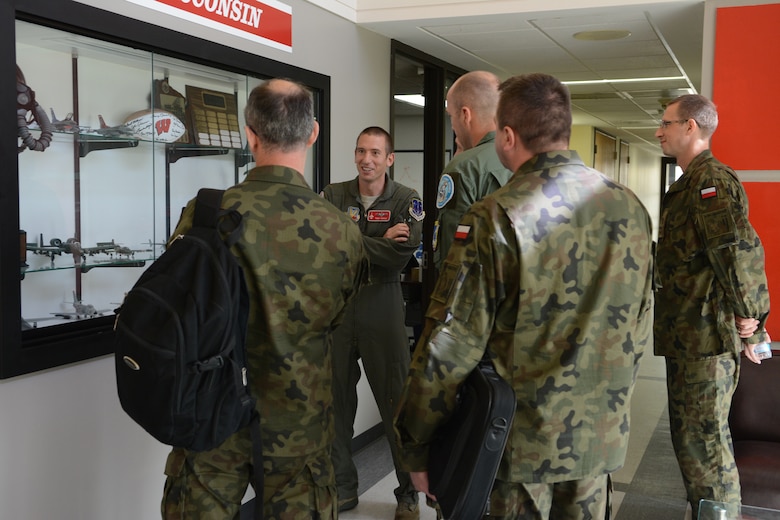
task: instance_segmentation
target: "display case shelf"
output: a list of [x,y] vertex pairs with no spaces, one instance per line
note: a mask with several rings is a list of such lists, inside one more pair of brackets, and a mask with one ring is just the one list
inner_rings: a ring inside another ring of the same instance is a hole
[[88,153],[93,151],[108,150],[113,150],[123,148],[130,148],[137,147],[139,143],[139,139],[119,138],[111,138],[99,136],[94,136],[82,134],[76,135],[78,144],[80,158],[86,157]]
[[169,164],[175,164],[180,158],[199,157],[226,155],[232,150],[230,148],[185,144],[169,144],[167,147],[167,156]]

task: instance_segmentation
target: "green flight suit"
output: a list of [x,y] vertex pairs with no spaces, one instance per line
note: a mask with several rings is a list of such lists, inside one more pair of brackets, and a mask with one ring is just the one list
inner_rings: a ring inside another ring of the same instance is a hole
[[456,228],[462,217],[472,204],[505,184],[513,173],[502,165],[495,150],[495,132],[488,132],[476,146],[457,155],[446,165],[439,181],[436,206],[438,212],[434,235],[434,261],[439,272],[446,257],[455,235]]
[[[395,420],[405,470],[427,471],[429,445],[436,441],[436,431],[452,413],[458,388],[487,350],[499,375],[512,384],[517,398],[517,408],[490,502],[491,515],[513,517],[508,488],[572,482],[581,480],[602,483],[592,489],[603,489],[606,475],[623,466],[628,442],[631,399],[639,363],[650,337],[652,318],[652,228],[647,210],[630,190],[585,165],[574,151],[560,151],[537,155],[522,165],[505,186],[475,203],[462,220],[427,309],[425,328],[416,348]],[[539,503],[519,518],[539,518],[545,504]],[[556,497],[548,508],[561,508]],[[605,501],[604,491],[592,500]]]
[[761,322],[757,334],[747,340],[754,344],[765,340],[762,330],[769,311],[769,301],[762,243],[748,219],[748,202],[744,189],[733,170],[716,159],[708,149],[693,159],[680,179],[673,184],[663,198],[656,261],[658,287],[656,295],[654,334],[654,354],[666,357],[670,423],[673,443],[695,519],[700,498],[712,499],[728,503],[733,515],[740,503],[739,479],[733,453],[728,419],[732,396],[738,380],[742,342],[735,324],[735,316],[758,318]]
[[[221,206],[236,209],[244,215],[242,236],[232,250],[242,264],[250,296],[250,313],[246,340],[247,344],[250,385],[260,414],[264,461],[264,489],[256,491],[266,519],[331,519],[337,516],[335,480],[329,452],[333,436],[332,409],[331,331],[341,320],[348,302],[356,295],[367,266],[362,237],[352,222],[309,188],[300,173],[282,166],[265,166],[252,169],[243,182],[227,190]],[[250,480],[252,467],[250,431],[246,427],[209,452],[192,452],[174,447],[166,463],[167,482],[162,506],[165,519],[214,519],[237,518],[240,504]],[[191,200],[183,212],[174,235],[190,229],[195,206]]]
[[[395,182],[386,176],[384,191],[367,211],[361,203],[357,179],[327,186],[324,191],[324,197],[350,216],[362,234],[370,265],[367,283],[348,307],[342,325],[334,331],[334,406],[336,426],[336,435],[332,453],[340,502],[357,496],[358,477],[351,453],[351,443],[354,432],[353,426],[358,402],[356,387],[361,374],[357,359],[361,359],[390,443],[394,461],[396,456],[392,418],[408,369],[410,357],[409,339],[405,324],[404,303],[400,283],[400,274],[420,243],[424,213],[421,200],[416,191]],[[398,502],[417,502],[418,498],[407,473],[395,464],[399,485],[395,492]],[[382,237],[387,229],[400,222],[406,222],[411,230],[407,243]]]

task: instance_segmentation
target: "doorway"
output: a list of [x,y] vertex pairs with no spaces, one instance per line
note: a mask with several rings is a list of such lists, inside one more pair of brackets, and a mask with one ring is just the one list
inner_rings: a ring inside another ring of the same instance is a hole
[[392,41],[390,120],[390,132],[395,142],[395,162],[391,170],[391,175],[395,181],[417,190],[422,199],[426,214],[423,224],[422,246],[416,255],[420,276],[403,285],[415,305],[407,305],[413,316],[407,316],[409,322],[420,323],[436,280],[433,258],[433,238],[435,215],[435,206],[439,177],[446,164],[454,154],[454,135],[445,110],[446,91],[457,78],[466,71],[396,41]]

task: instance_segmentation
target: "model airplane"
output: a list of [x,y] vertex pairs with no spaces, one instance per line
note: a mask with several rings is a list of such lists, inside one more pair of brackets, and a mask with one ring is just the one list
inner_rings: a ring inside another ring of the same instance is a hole
[[51,238],[48,245],[43,245],[43,236],[41,233],[38,243],[26,243],[26,250],[38,255],[48,256],[53,264],[55,256],[60,256],[64,253],[73,255],[74,263],[79,264],[82,260],[82,249],[79,242],[74,238],[69,238],[64,242],[58,238]]
[[73,113],[68,113],[65,118],[62,120],[57,119],[52,107],[50,108],[51,118],[51,122],[55,128],[56,131],[66,133],[77,133],[87,128],[79,125],[73,118]]
[[97,310],[92,304],[84,304],[81,300],[76,298],[76,294],[74,290],[72,304],[74,308],[74,312],[57,312],[52,314],[56,317],[68,319],[77,319],[92,318],[97,316],[101,316],[110,309]]
[[[80,126],[73,118],[73,113],[68,113],[64,120],[58,120],[52,108],[50,108],[51,118],[50,122],[53,127],[54,131],[64,133],[77,133],[88,130],[88,127]],[[36,122],[31,122],[28,128],[35,130],[40,130],[40,125]]]
[[113,138],[117,138],[132,139],[136,137],[132,129],[125,124],[114,126],[110,126],[106,124],[102,116],[99,113],[98,117],[100,124],[100,128],[96,129],[90,129],[84,133],[96,134],[104,137]]
[[48,245],[44,245],[43,236],[41,233],[38,243],[26,243],[26,250],[38,255],[44,255],[49,257],[53,263],[55,256],[61,256],[63,253],[72,255],[74,260],[74,264],[79,264],[83,263],[87,256],[93,256],[97,254],[106,254],[113,258],[114,253],[119,258],[123,257],[132,258],[136,252],[141,252],[152,251],[148,249],[132,249],[118,244],[113,240],[106,242],[97,242],[96,246],[88,247],[81,246],[80,242],[74,238],[69,238],[64,241],[58,238],[51,238]]
[[112,311],[112,309],[96,309],[94,305],[84,303],[76,297],[76,292],[73,290],[73,301],[71,303],[74,309],[73,313],[65,311],[51,313],[52,316],[26,319],[22,317],[21,322],[21,330],[28,330],[38,328],[38,322],[62,319],[73,320],[78,320],[92,318],[102,316],[107,312]]

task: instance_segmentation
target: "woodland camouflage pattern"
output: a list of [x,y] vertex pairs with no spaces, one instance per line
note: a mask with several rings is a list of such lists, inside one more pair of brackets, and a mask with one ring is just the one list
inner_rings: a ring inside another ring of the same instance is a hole
[[739,477],[734,457],[728,418],[733,394],[739,379],[741,341],[735,322],[735,315],[760,319],[758,331],[745,341],[751,343],[767,341],[763,328],[769,312],[769,298],[764,267],[764,251],[759,238],[748,219],[748,202],[744,189],[733,171],[716,159],[707,149],[694,158],[685,170],[685,174],[670,187],[663,200],[656,260],[657,280],[654,333],[654,353],[666,357],[671,437],[693,513],[695,518],[700,498],[712,499],[726,503],[730,516],[734,516],[741,500]]
[[[654,329],[656,355],[693,359],[725,353],[739,354],[742,344],[735,324],[735,315],[760,319],[759,331],[763,331],[769,311],[769,297],[764,266],[764,251],[759,238],[748,219],[748,201],[743,187],[731,169],[721,163],[708,150],[698,155],[688,166],[684,175],[672,185],[664,197],[656,262],[658,288]],[[747,340],[750,344],[766,341],[765,335],[760,332]],[[715,187],[715,196],[703,198],[700,190]]]
[[640,358],[650,337],[652,300],[652,240],[649,214],[631,191],[585,165],[573,150],[538,155],[521,166],[506,185],[472,206],[461,223],[468,236],[454,241],[431,300],[424,331],[416,348],[395,423],[407,470],[420,471],[427,469],[428,445],[435,440],[435,431],[452,412],[458,386],[488,350],[499,374],[513,385],[517,398],[517,410],[497,478],[506,482],[547,483],[579,479],[615,471],[624,463],[629,430],[629,406]]
[[[356,293],[364,277],[366,263],[361,232],[344,214],[311,190],[298,172],[278,165],[254,168],[240,185],[227,190],[223,198],[223,207],[236,207],[244,216],[244,231],[234,250],[243,267],[250,296],[250,311],[247,339],[250,384],[260,413],[265,463],[266,518],[312,518],[319,514],[326,518],[335,497],[334,476],[328,453],[333,434],[331,380],[331,331],[341,321],[346,304]],[[236,478],[229,481],[210,475],[198,480],[223,492],[224,502],[240,501],[250,476],[248,434],[246,428],[230,438],[216,450],[195,454],[176,449],[170,455],[166,470],[169,477],[192,478],[192,469],[200,467],[204,472],[225,471],[235,473]],[[201,511],[214,506],[216,498],[200,485],[191,490],[192,497],[168,497],[168,489],[180,491],[186,487],[169,478],[163,508],[170,511],[169,502],[190,501],[185,507]],[[296,488],[302,493],[304,505],[312,493],[322,508],[317,515],[308,510],[296,512]],[[191,202],[184,211],[174,234],[185,232],[191,225],[194,207]],[[223,511],[216,518],[231,518],[231,514]],[[321,491],[312,490],[312,480]]]

